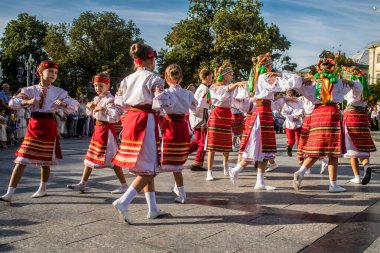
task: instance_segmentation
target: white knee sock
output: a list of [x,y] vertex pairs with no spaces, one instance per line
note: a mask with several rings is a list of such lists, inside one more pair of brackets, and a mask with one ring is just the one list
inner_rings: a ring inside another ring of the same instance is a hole
[[308,168],[302,165],[298,171],[301,173],[302,177],[304,176]]
[[16,188],[14,187],[8,187],[6,194],[3,196],[13,196],[15,192]]
[[46,191],[47,186],[47,182],[45,182],[41,181],[40,184],[38,191],[38,192],[41,191]]
[[180,186],[182,187],[178,187],[179,196],[182,197],[184,197],[185,199],[186,195],[186,193],[184,187],[185,186]]
[[130,204],[137,195],[139,193],[133,188],[135,187],[130,186],[127,190],[119,199],[121,204],[122,204],[127,208],[129,204]]
[[149,212],[158,212],[159,210],[157,206],[156,200],[156,196],[155,192],[145,192],[145,195],[149,210]]
[[263,172],[259,172],[258,170],[257,175],[257,179],[256,184],[261,185],[265,185],[264,178],[264,174]]
[[234,172],[239,173],[245,168],[239,164],[241,163],[239,163],[233,168]]

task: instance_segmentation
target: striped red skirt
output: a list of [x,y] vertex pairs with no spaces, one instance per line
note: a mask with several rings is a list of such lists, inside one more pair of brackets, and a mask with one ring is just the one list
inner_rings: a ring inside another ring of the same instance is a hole
[[231,123],[232,125],[231,116],[231,109],[229,108],[215,107],[211,112],[208,123],[207,142],[206,150],[214,152],[232,152],[232,138]]
[[[247,113],[244,121],[243,132],[243,133],[241,137],[241,144],[247,142],[247,139],[251,129],[249,123],[250,123],[250,119],[252,115],[252,113]],[[242,149],[242,145],[240,145],[239,152],[240,155],[244,150]]]
[[[135,168],[142,146],[147,127],[148,119],[149,112],[133,108],[130,108],[123,119],[123,125],[122,140],[118,150],[113,159],[112,163],[120,167]],[[158,120],[156,115],[155,118],[155,135],[156,139],[157,151],[159,150],[160,146],[158,131]]]
[[344,139],[342,137],[341,118],[339,108],[335,103],[330,105],[316,105],[310,117],[310,124],[309,135],[306,141],[303,145],[301,152],[307,157],[325,157],[323,156],[341,157],[341,153],[345,153]]
[[243,134],[244,126],[245,123],[243,114],[241,113],[237,113],[239,114],[232,114],[231,120],[232,118],[232,123],[231,128],[232,126],[232,132],[234,135],[235,136],[239,136]]
[[190,137],[188,125],[187,121],[184,120],[174,121],[166,119],[162,122],[162,134],[161,157],[162,171],[169,172],[181,171],[177,169],[185,164],[187,160],[189,152],[190,146]]
[[257,117],[259,117],[260,121],[261,139],[262,143],[261,144],[262,149],[262,153],[276,153],[276,137],[274,127],[274,120],[272,115],[272,111],[270,106],[257,106],[251,116],[248,120],[248,126],[245,130],[244,135],[247,135],[247,138],[243,139],[242,138],[241,149],[243,152],[246,148],[246,147],[251,134],[255,134],[251,130],[255,123]]
[[117,138],[116,135],[115,128],[113,123],[98,124],[98,120],[95,128],[85,159],[93,163],[98,165],[102,165],[105,163],[106,155],[108,140],[109,131],[111,131],[111,134],[115,137],[115,143]]
[[367,116],[365,111],[361,112],[357,111],[352,111],[346,110],[344,114],[343,125],[347,127],[347,132],[344,134],[348,134],[356,148],[360,152],[373,152],[377,150],[371,136],[370,132],[370,128]]
[[33,113],[31,118],[30,118],[24,140],[19,148],[16,152],[16,156],[30,159],[34,160],[45,161],[53,161],[53,152],[55,152],[55,157],[58,159],[62,159],[62,155],[58,137],[58,133],[55,118],[52,113]]
[[304,154],[302,153],[302,149],[305,144],[307,141],[309,135],[311,118],[310,115],[305,115],[303,119],[303,123],[301,129],[301,133],[300,138],[298,144],[298,148],[297,153],[299,162],[300,161],[302,161],[304,157]]

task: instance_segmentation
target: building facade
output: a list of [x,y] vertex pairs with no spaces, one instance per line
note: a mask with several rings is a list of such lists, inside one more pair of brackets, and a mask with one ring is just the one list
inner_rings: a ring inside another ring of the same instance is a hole
[[369,65],[368,74],[368,78],[369,84],[375,84],[380,83],[380,42],[378,42],[368,46]]

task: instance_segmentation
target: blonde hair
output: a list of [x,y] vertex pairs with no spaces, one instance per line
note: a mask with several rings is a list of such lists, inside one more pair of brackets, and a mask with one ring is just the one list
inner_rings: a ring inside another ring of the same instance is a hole
[[182,70],[179,65],[175,64],[170,64],[165,70],[165,74],[167,78],[174,82],[178,83],[182,80],[183,76],[183,74]]

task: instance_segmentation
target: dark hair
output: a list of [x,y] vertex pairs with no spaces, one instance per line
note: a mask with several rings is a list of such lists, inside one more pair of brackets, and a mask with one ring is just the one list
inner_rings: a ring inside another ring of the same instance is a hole
[[207,77],[211,75],[212,75],[212,73],[209,69],[205,68],[201,69],[201,70],[199,74],[199,78],[202,80],[203,80]]
[[152,47],[148,45],[139,43],[134,43],[131,47],[129,52],[131,57],[135,59],[135,58],[139,58],[142,60],[146,60],[150,58],[152,58],[149,54],[154,51]]

